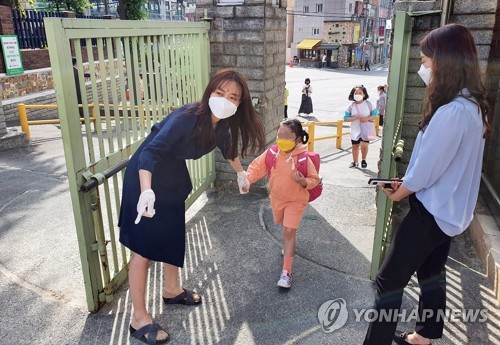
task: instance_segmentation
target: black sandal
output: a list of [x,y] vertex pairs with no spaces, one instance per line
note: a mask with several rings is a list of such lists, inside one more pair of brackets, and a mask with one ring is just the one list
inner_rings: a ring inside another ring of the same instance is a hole
[[[402,345],[414,345],[406,341],[407,336],[413,333],[405,332],[404,333],[396,334],[394,335],[393,339],[397,344]],[[430,345],[432,345],[432,343],[427,344]]]
[[[129,329],[131,337],[135,338],[139,340],[144,343],[152,345],[159,344],[165,344],[170,340],[170,336],[160,325],[156,323],[152,323],[142,327],[137,330],[130,325]],[[167,334],[167,338],[161,340],[157,339],[157,335],[159,330],[165,331]],[[145,334],[149,334],[146,338]]]
[[201,304],[202,300],[201,296],[197,293],[198,299],[195,299],[194,296],[193,291],[188,290],[183,288],[184,291],[175,297],[171,298],[162,297],[165,304],[175,304],[190,305],[194,305]]

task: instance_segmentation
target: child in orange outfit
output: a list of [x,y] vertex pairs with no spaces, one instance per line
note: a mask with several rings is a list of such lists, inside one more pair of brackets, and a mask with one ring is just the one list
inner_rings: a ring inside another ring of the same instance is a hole
[[[276,142],[278,146],[275,163],[271,169],[268,177],[269,179],[270,201],[275,223],[283,225],[283,246],[284,262],[278,286],[286,288],[291,288],[291,272],[296,246],[296,234],[309,200],[309,194],[308,189],[312,189],[320,183],[320,178],[312,161],[308,157],[307,168],[308,176],[304,176],[296,167],[298,155],[307,150],[306,144],[309,138],[308,133],[303,130],[300,120],[294,119],[289,119],[282,122],[278,129]],[[254,183],[268,174],[266,163],[267,150],[252,161],[247,170],[247,178],[250,183]]]

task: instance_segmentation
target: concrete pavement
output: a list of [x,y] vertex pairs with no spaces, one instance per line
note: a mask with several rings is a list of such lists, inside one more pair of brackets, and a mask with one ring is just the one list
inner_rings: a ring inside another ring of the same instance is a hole
[[[182,286],[201,291],[205,302],[198,307],[164,306],[161,300],[161,265],[152,263],[148,293],[149,308],[155,319],[172,334],[172,344],[361,344],[367,327],[366,317],[356,318],[361,309],[370,308],[373,302],[373,287],[369,277],[376,210],[374,205],[375,189],[367,185],[368,177],[375,176],[380,140],[371,144],[367,169],[348,169],[351,156],[349,139],[346,135],[339,151],[331,141],[316,142],[316,149],[322,157],[321,173],[325,187],[323,195],[308,208],[299,232],[293,287],[287,292],[276,287],[282,262],[280,228],[274,225],[266,196],[251,193],[247,195],[209,191],[188,211],[186,264],[181,273]],[[131,308],[127,283],[119,290],[114,301],[92,315],[86,311],[82,277],[59,130],[54,126],[32,126],[32,146],[0,152],[0,344],[140,344],[128,337]],[[487,310],[488,318],[485,322],[447,322],[444,337],[433,344],[500,344],[499,311],[493,303],[492,288],[466,234],[454,240],[448,264],[448,307],[457,310],[467,308]],[[376,84],[384,83],[384,66],[374,65],[369,73],[358,70],[323,70],[287,67],[287,85],[290,91],[289,115],[298,109],[300,87],[305,77],[310,77],[315,91],[313,97],[315,116],[320,120],[333,121],[343,114],[350,88],[359,83],[365,84],[374,101]],[[343,328],[326,333],[318,321],[318,311],[323,303],[338,298],[346,300],[348,318]],[[403,306],[410,311],[416,307],[418,290],[413,279],[405,294]],[[412,330],[414,322],[398,325],[404,331]]]

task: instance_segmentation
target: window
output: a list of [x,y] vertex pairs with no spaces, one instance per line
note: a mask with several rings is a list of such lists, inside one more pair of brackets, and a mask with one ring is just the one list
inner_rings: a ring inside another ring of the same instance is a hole
[[350,3],[349,6],[349,13],[352,13],[352,3]]
[[304,6],[303,9],[303,13],[309,13],[309,6]]
[[319,35],[319,28],[313,28],[313,35]]
[[316,12],[318,13],[322,13],[323,11],[323,4],[316,4]]

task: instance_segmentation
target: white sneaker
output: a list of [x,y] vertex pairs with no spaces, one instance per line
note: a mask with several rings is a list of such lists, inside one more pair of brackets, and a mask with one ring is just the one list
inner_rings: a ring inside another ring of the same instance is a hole
[[292,274],[285,270],[282,270],[280,279],[277,284],[277,286],[284,288],[290,288],[292,283]]

